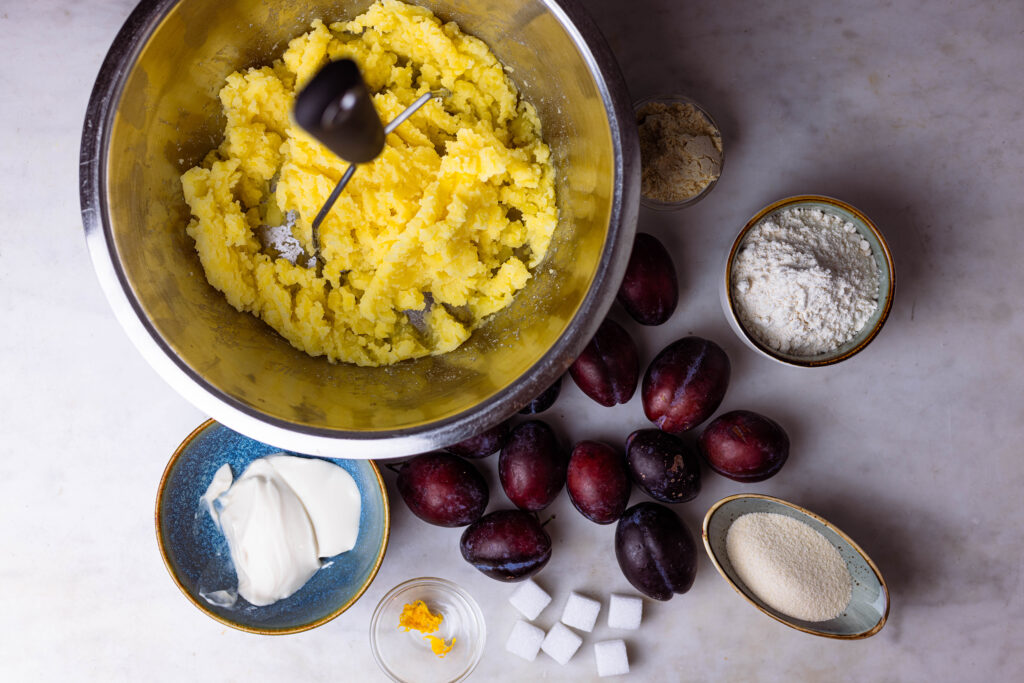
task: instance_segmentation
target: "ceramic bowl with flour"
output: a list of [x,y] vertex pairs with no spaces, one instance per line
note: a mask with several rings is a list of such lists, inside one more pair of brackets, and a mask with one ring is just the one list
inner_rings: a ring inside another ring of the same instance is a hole
[[888,316],[893,300],[895,276],[893,257],[880,231],[866,215],[843,201],[819,195],[802,195],[773,202],[752,217],[737,236],[727,257],[720,289],[722,307],[733,329],[748,346],[774,361],[801,367],[819,367],[844,361],[863,349],[877,335]]

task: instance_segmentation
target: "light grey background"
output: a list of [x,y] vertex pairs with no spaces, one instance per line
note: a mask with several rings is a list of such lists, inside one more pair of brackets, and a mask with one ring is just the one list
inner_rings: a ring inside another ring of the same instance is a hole
[[[863,642],[832,642],[788,630],[742,602],[702,557],[693,589],[667,603],[646,602],[643,630],[626,634],[635,680],[1010,680],[1024,668],[1021,518],[1024,511],[1024,341],[1022,256],[1024,4],[1016,1],[704,2],[594,0],[588,3],[619,59],[636,98],[663,92],[686,94],[703,103],[724,127],[726,172],[709,199],[672,215],[641,212],[640,229],[660,236],[675,258],[681,281],[681,306],[668,324],[652,330],[633,325],[645,364],[664,344],[691,332],[720,341],[733,359],[733,381],[723,407],[759,410],[781,421],[792,437],[792,458],[776,479],[742,486],[708,473],[698,499],[676,509],[695,533],[706,509],[721,496],[745,490],[777,495],[808,507],[841,526],[873,556],[890,584],[893,611],[883,632]],[[0,2],[0,43],[7,57],[0,73],[0,315],[0,405],[4,438],[0,469],[0,671],[5,680],[379,680],[368,646],[367,625],[373,606],[389,587],[418,574],[445,576],[465,586],[482,604],[490,634],[484,659],[473,680],[593,679],[593,641],[619,635],[601,626],[565,668],[542,655],[531,665],[505,653],[502,646],[516,616],[505,600],[512,587],[489,580],[459,559],[458,531],[432,528],[409,516],[396,498],[391,547],[376,582],[348,613],[312,633],[270,639],[234,632],[201,615],[173,586],[156,550],[152,514],[156,484],[174,446],[205,417],[182,401],[144,362],[115,322],[93,275],[78,216],[77,165],[80,127],[90,87],[107,47],[132,6],[131,0]],[[853,203],[877,222],[895,253],[898,275],[896,303],[884,331],[863,354],[837,367],[808,371],[774,365],[738,342],[719,309],[716,287],[724,252],[748,217],[771,200],[807,191],[830,194]],[[570,588],[600,596],[629,587],[612,558],[613,529],[583,521],[563,495],[553,508],[554,558],[538,579],[557,598],[538,623],[552,625]],[[569,441],[587,438],[619,442],[645,423],[638,398],[612,410],[595,405],[568,382],[550,417]]]

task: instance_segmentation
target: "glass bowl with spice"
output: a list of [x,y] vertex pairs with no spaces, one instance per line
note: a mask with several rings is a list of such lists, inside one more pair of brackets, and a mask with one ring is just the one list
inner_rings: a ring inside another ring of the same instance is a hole
[[371,619],[370,638],[373,656],[383,672],[395,681],[425,683],[462,681],[475,669],[482,655],[486,637],[486,630],[482,612],[474,599],[456,584],[441,578],[423,577],[409,580],[395,587],[380,600]]
[[694,204],[708,194],[718,181],[724,164],[724,150],[720,128],[706,110],[693,100],[680,95],[648,97],[634,104],[640,142],[642,162],[641,203],[647,207],[658,210],[673,210]]

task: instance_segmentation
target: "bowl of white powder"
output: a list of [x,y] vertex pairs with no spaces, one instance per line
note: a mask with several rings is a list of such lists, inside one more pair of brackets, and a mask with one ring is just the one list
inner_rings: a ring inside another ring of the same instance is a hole
[[839,639],[861,639],[875,634],[885,625],[889,609],[889,592],[879,569],[859,546],[843,532],[823,518],[801,507],[780,499],[757,494],[740,494],[727,497],[715,503],[706,514],[703,525],[703,539],[707,553],[718,571],[733,588],[763,613],[792,628],[814,635]]
[[781,363],[804,367],[826,366],[842,361],[861,351],[877,335],[888,316],[893,300],[895,276],[893,257],[880,231],[866,215],[847,203],[826,196],[804,195],[776,201],[755,214],[739,233],[727,257],[721,291],[722,306],[733,329],[747,345],[762,354]]

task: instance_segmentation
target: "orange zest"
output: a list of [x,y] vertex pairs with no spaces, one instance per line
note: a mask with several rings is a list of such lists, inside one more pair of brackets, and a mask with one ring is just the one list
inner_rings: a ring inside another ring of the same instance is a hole
[[439,613],[435,614],[431,612],[424,601],[418,600],[405,605],[399,619],[399,627],[407,631],[414,630],[424,634],[423,638],[429,642],[432,652],[440,658],[444,657],[454,646],[456,639],[452,638],[451,643],[446,643],[443,638],[433,635],[439,628],[443,620],[443,615]]

